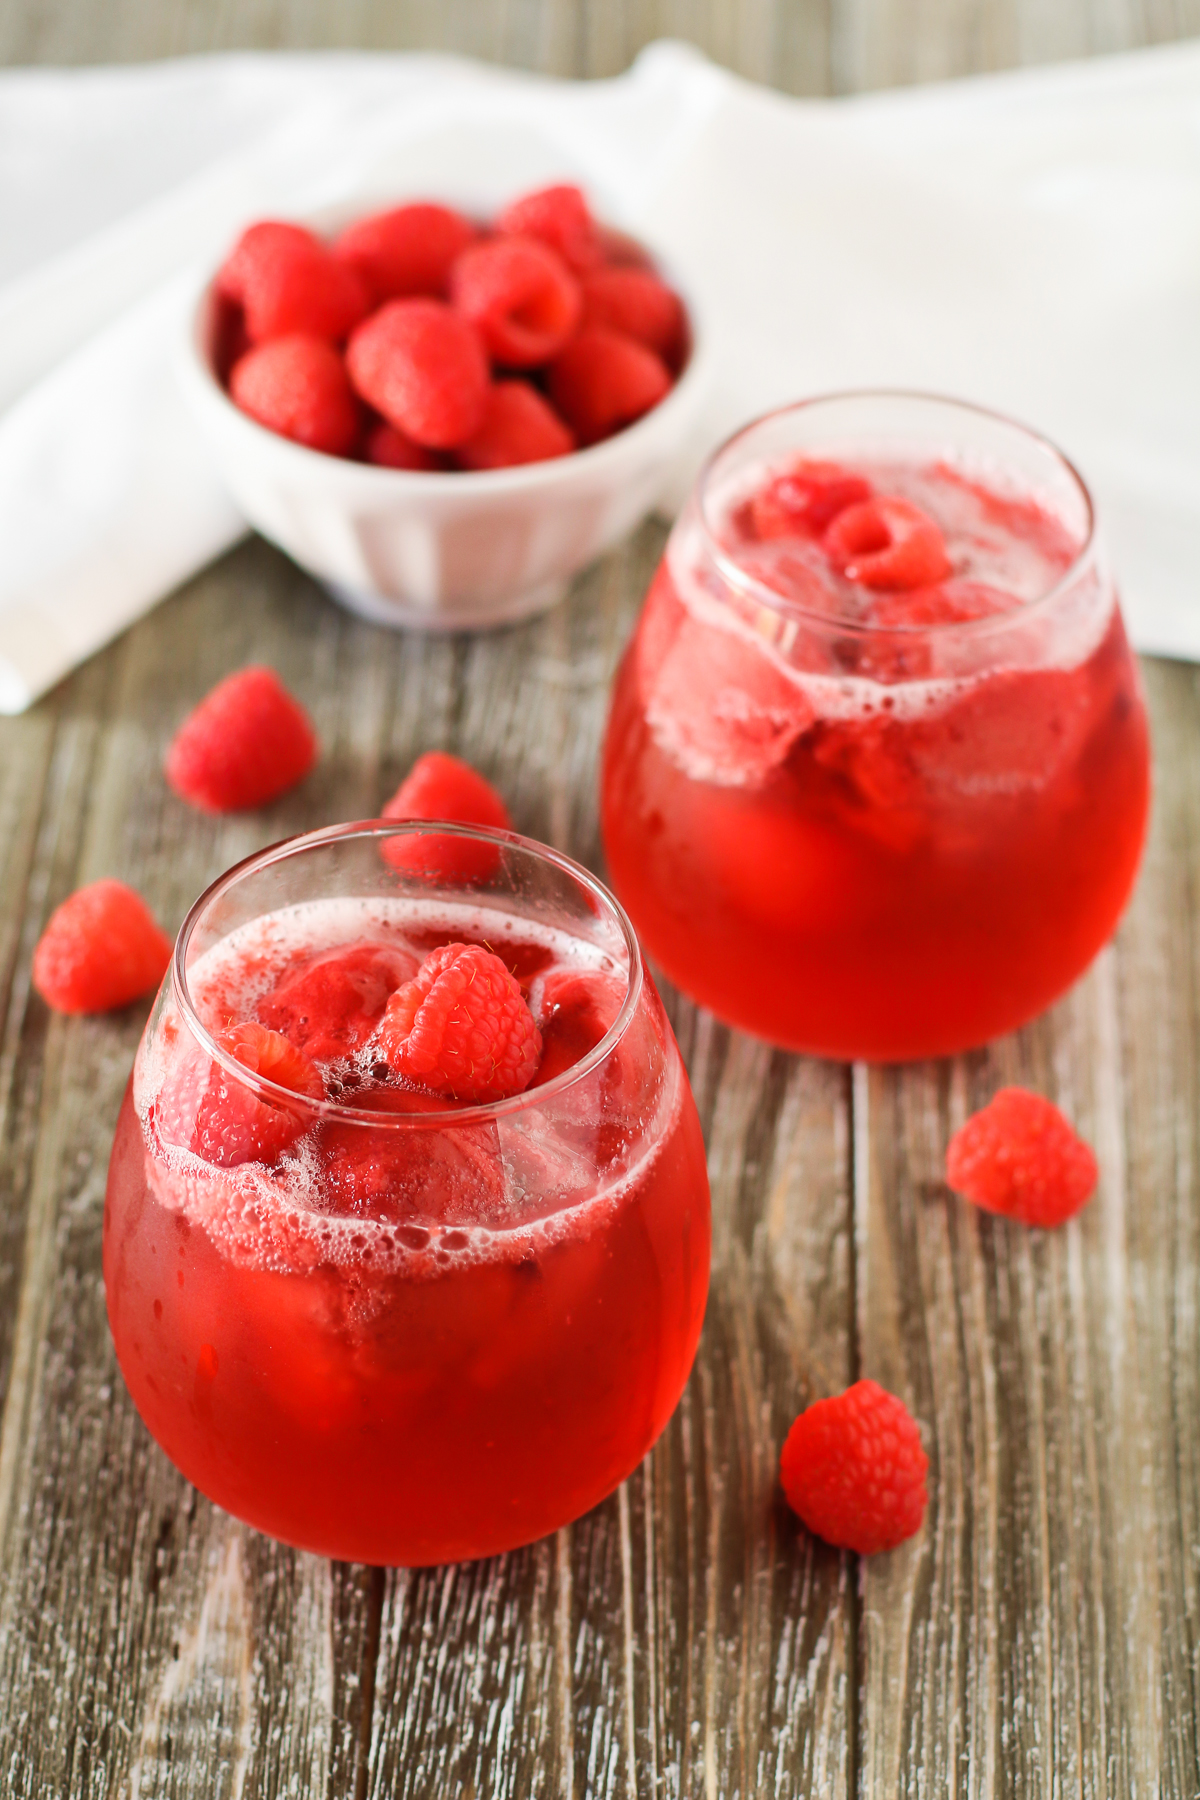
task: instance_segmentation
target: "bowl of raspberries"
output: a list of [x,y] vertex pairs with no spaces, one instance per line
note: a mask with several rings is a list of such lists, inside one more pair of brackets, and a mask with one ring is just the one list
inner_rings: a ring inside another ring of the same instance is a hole
[[703,357],[694,311],[637,241],[597,221],[580,187],[562,184],[520,195],[486,220],[469,208],[423,199],[302,223],[262,220],[246,228],[198,299],[184,349],[183,380],[224,479],[248,519],[353,610],[384,624],[446,630],[505,624],[553,605],[579,569],[625,534],[657,503],[695,432],[702,395]]

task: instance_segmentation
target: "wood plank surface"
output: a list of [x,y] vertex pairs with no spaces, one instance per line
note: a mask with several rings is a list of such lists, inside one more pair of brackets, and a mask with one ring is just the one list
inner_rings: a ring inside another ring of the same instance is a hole
[[[420,750],[440,745],[470,757],[509,797],[517,826],[599,867],[594,774],[609,681],[664,538],[654,523],[592,569],[546,619],[484,638],[399,637],[347,618],[268,545],[248,540],[21,717],[0,727],[0,1794],[34,1797],[506,1797],[995,1796],[1188,1800],[1200,1793],[1200,965],[1193,924],[1200,869],[1200,673],[1184,665],[1145,663],[1159,784],[1145,872],[1117,942],[1061,1006],[1016,1037],[956,1061],[871,1072],[770,1052],[666,992],[704,1122],[714,1199],[714,1282],[696,1371],[663,1439],[618,1495],[552,1539],[506,1558],[414,1574],[334,1566],[271,1544],[199,1498],[146,1435],[123,1388],[104,1323],[99,1247],[107,1148],[146,1007],[103,1019],[54,1019],[28,985],[33,944],[51,908],[80,882],[115,872],[136,883],[171,928],[212,876],[262,843],[310,825],[374,813]],[[612,74],[655,35],[681,35],[745,74],[797,92],[843,91],[1134,46],[1200,32],[1200,0],[519,0],[251,0],[217,6],[196,0],[2,0],[0,60],[88,62],[247,46],[440,47],[565,74]],[[869,1373],[908,1399],[931,1451],[930,1516],[909,1546],[863,1565],[810,1540],[780,1501],[775,1462],[787,1424],[807,1398]],[[248,659],[271,661],[314,713],[326,752],[312,780],[261,814],[205,821],[167,792],[158,771],[174,723],[219,676]],[[1061,1099],[1097,1146],[1103,1173],[1098,1201],[1060,1234],[1034,1235],[964,1208],[939,1181],[947,1134],[998,1085],[1016,1078]]]

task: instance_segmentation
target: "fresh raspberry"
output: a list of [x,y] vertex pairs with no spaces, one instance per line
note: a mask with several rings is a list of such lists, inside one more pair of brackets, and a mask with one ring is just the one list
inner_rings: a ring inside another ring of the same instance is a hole
[[813,461],[799,463],[794,468],[772,480],[753,497],[749,511],[754,535],[761,540],[795,536],[820,537],[838,514],[846,508],[870,500],[872,489],[866,480],[835,463]]
[[646,345],[672,367],[679,364],[685,335],[685,314],[678,295],[649,270],[634,267],[605,267],[582,277],[583,325],[610,328]]
[[630,235],[615,228],[598,222],[595,227],[604,263],[606,266],[652,268],[652,259],[642,244]]
[[575,185],[561,184],[533,192],[517,199],[501,212],[496,222],[496,230],[502,234],[529,236],[548,244],[573,271],[583,273],[599,266],[604,258],[603,242],[582,190]]
[[[155,1121],[162,1140],[224,1168],[254,1160],[272,1164],[305,1130],[309,1122],[302,1107],[290,1108],[282,1096],[268,1100],[237,1079],[198,1045],[189,1046],[169,1072],[155,1103]],[[308,1058],[284,1037],[254,1021],[238,1024],[216,1035],[216,1043],[253,1074],[315,1101],[324,1097],[323,1079]]]
[[980,1207],[1040,1227],[1056,1227],[1078,1212],[1093,1194],[1098,1178],[1097,1160],[1089,1145],[1078,1136],[1060,1110],[1045,1098],[1022,1088],[1001,1088],[989,1104],[966,1121],[950,1140],[946,1160],[947,1185]]
[[493,238],[470,248],[457,260],[451,275],[450,291],[453,306],[477,327],[494,361],[511,368],[532,368],[553,358],[569,340],[580,319],[582,300],[578,281],[555,251],[535,238],[513,237]]
[[542,1055],[537,1074],[537,1085],[549,1082],[582,1060],[600,1042],[615,1021],[626,992],[626,982],[602,971],[560,967],[549,971],[538,985],[539,1014],[542,1021]]
[[376,1028],[390,994],[415,975],[418,965],[411,952],[385,944],[360,943],[349,948],[342,946],[305,960],[255,1006],[257,1019],[316,1062],[330,1062],[350,1056],[364,1044]]
[[847,579],[872,589],[897,590],[929,587],[945,580],[952,572],[938,524],[912,503],[897,497],[878,497],[849,506],[836,514],[823,539],[831,561]]
[[[513,824],[504,802],[494,787],[467,763],[447,753],[432,750],[420,756],[401,785],[383,809],[381,817],[395,820],[418,819],[443,820],[510,831]],[[498,864],[498,851],[490,844],[433,833],[381,840],[381,854],[394,868],[446,882],[484,880]]]
[[787,1500],[809,1530],[831,1544],[867,1555],[893,1548],[919,1530],[927,1501],[925,1478],[928,1463],[917,1426],[903,1402],[871,1380],[860,1380],[837,1397],[816,1401],[795,1420],[781,1452],[781,1478]]
[[326,245],[311,232],[295,224],[264,221],[247,228],[216,277],[217,293],[242,305],[248,337],[255,343],[298,333],[340,341],[368,313],[369,295],[363,281],[351,267],[335,259]]
[[181,798],[204,811],[221,812],[257,807],[285,792],[310,772],[318,754],[318,742],[307,714],[270,668],[249,665],[218,683],[180,726],[169,749],[165,765],[167,782]]
[[296,334],[258,345],[235,364],[230,377],[230,394],[235,404],[260,424],[311,449],[334,455],[347,455],[353,448],[359,433],[359,408],[339,352],[324,339]]
[[366,461],[379,466],[402,470],[421,472],[444,471],[449,465],[446,456],[416,443],[386,421],[380,421],[368,431],[364,446]]
[[[322,1191],[335,1213],[389,1222],[488,1224],[496,1222],[505,1200],[504,1172],[495,1125],[400,1129],[333,1121],[321,1128],[317,1151],[322,1165]],[[356,1109],[384,1113],[453,1111],[453,1102],[440,1096],[389,1085],[356,1091],[352,1097]]]
[[500,381],[491,387],[482,426],[456,454],[461,467],[472,470],[492,469],[549,460],[569,454],[576,447],[573,435],[542,395],[525,380]]
[[101,1012],[121,1007],[157,985],[170,962],[172,943],[158,925],[141,896],[121,882],[107,877],[76,891],[54,910],[34,951],[32,974],[34,986],[50,1006],[63,1013]]
[[351,381],[358,393],[400,431],[419,444],[435,449],[452,449],[469,440],[483,420],[489,384],[489,366],[479,334],[469,322],[442,302],[420,298],[388,302],[355,331],[348,346],[347,365]]
[[541,1052],[541,1037],[518,984],[499,957],[480,946],[453,942],[432,952],[414,978],[389,999],[377,1040],[390,1066],[416,1084],[465,1102],[493,1101],[523,1091],[534,1075]]
[[476,228],[461,214],[435,203],[411,203],[365,217],[348,226],[332,245],[333,255],[357,271],[377,304],[390,299],[420,295],[445,298],[451,265],[476,236]]
[[661,359],[642,344],[609,329],[590,327],[579,332],[549,369],[550,399],[583,444],[591,444],[634,422],[662,400],[671,387],[671,377]]

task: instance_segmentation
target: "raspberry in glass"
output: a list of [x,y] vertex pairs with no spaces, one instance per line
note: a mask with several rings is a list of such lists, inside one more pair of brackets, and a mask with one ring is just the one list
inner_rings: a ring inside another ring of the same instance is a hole
[[252,665],[237,671],[217,684],[180,726],[166,755],[165,772],[168,783],[182,799],[204,811],[216,813],[258,807],[282,794],[309,773],[317,758],[318,742],[307,713],[270,668]]
[[[181,1056],[166,1079],[156,1103],[156,1124],[161,1140],[223,1168],[250,1162],[274,1163],[306,1129],[308,1120],[301,1108],[291,1109],[283,1097],[260,1095],[230,1076],[225,1067],[197,1044]],[[312,1101],[324,1097],[324,1082],[312,1062],[283,1036],[252,1020],[214,1034],[217,1045],[252,1074]]]
[[951,1188],[981,1208],[1040,1227],[1057,1227],[1078,1212],[1093,1195],[1098,1179],[1097,1161],[1091,1147],[1079,1137],[1061,1111],[1044,1097],[1016,1086],[999,1090],[987,1106],[967,1120],[951,1139],[946,1156],[946,1181]]
[[479,945],[452,943],[432,952],[414,978],[388,1000],[377,1041],[390,1067],[414,1083],[465,1102],[493,1101],[522,1091],[534,1076],[541,1051],[541,1037],[519,985],[501,959]]
[[613,330],[590,326],[580,331],[551,365],[549,373],[549,394],[558,412],[566,419],[582,444],[591,444],[636,421],[663,399],[672,386],[670,374],[661,359],[647,347]]
[[482,423],[489,385],[489,367],[480,335],[469,321],[440,301],[418,298],[388,302],[353,333],[347,350],[347,366],[354,389],[384,418],[413,441],[433,449],[453,449],[466,442]]
[[296,334],[257,345],[241,358],[232,369],[229,386],[232,399],[239,408],[263,426],[306,447],[332,455],[349,456],[357,442],[361,414],[340,353],[325,339]]
[[385,421],[379,421],[368,430],[364,443],[364,456],[368,462],[381,467],[418,472],[442,471],[452,466],[445,454],[425,448]]
[[366,287],[354,269],[334,258],[325,244],[309,230],[294,224],[264,220],[247,228],[217,275],[217,293],[241,305],[247,334],[254,343],[298,333],[340,341],[366,315],[370,302]]
[[619,266],[599,269],[582,277],[583,325],[613,329],[646,345],[672,367],[677,366],[682,353],[685,334],[685,315],[680,297],[650,270],[637,267]]
[[901,1400],[871,1380],[860,1380],[836,1397],[815,1401],[797,1418],[786,1439],[779,1464],[786,1499],[810,1531],[828,1543],[868,1555],[893,1548],[919,1531],[927,1501],[925,1479],[928,1463],[917,1425]]
[[451,266],[477,235],[475,226],[460,213],[437,203],[418,202],[406,204],[367,216],[347,226],[332,245],[333,256],[355,269],[369,290],[374,305],[389,299],[413,296],[446,297]]
[[[501,830],[513,829],[507,806],[495,788],[468,763],[444,751],[429,751],[419,757],[403,782],[381,812],[385,819],[443,820]],[[382,840],[381,853],[395,868],[443,880],[484,879],[497,860],[493,846],[433,832]]]
[[490,390],[483,420],[478,432],[457,451],[457,460],[464,469],[485,470],[545,461],[569,454],[575,447],[575,437],[547,401],[527,380],[497,381]]
[[496,229],[502,234],[526,236],[539,239],[551,247],[574,272],[581,274],[599,266],[605,255],[599,231],[582,190],[574,184],[559,184],[522,196],[508,205],[497,218]]
[[466,250],[456,263],[451,275],[450,292],[453,306],[477,327],[493,361],[510,368],[533,368],[550,360],[564,347],[579,323],[582,305],[579,283],[559,255],[535,238],[501,237],[487,240]]
[[942,533],[936,522],[912,502],[897,497],[877,496],[839,511],[826,531],[824,540],[831,562],[847,579],[871,589],[902,590],[927,587],[944,580],[952,573]]
[[749,504],[749,516],[753,535],[762,540],[800,536],[820,538],[837,515],[848,507],[869,500],[872,492],[870,482],[839,464],[826,461],[806,461],[769,481],[753,496]]
[[35,948],[32,970],[33,985],[51,1007],[67,1014],[104,1012],[125,1005],[158,985],[169,963],[172,945],[140,895],[125,884],[107,877],[79,889],[59,905],[52,914]]

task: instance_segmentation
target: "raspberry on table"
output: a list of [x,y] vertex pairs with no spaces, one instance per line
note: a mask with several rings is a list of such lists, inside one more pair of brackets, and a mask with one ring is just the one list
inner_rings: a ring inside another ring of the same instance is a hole
[[451,266],[477,235],[476,227],[463,215],[441,204],[418,202],[398,206],[355,221],[342,232],[331,247],[334,257],[352,267],[365,283],[375,304],[389,299],[423,295],[436,298],[446,297]]
[[644,345],[608,328],[588,327],[579,331],[549,368],[550,399],[584,445],[591,444],[636,421],[663,399],[673,383],[663,360]]
[[[394,820],[425,819],[511,830],[513,825],[507,808],[498,791],[470,765],[449,753],[435,750],[423,753],[382,811],[381,817]],[[381,855],[395,868],[439,880],[483,880],[497,866],[498,852],[493,845],[436,833],[423,833],[381,840]]]
[[364,444],[364,454],[367,461],[378,466],[408,471],[425,472],[445,471],[450,465],[445,454],[431,450],[415,442],[386,421],[380,421],[369,429]]
[[575,447],[575,437],[542,395],[526,380],[495,382],[490,391],[482,424],[477,432],[456,452],[460,467],[473,470],[493,469],[550,460],[570,453]]
[[181,798],[204,811],[215,813],[257,807],[280,795],[307,775],[316,761],[319,746],[308,715],[270,668],[252,665],[238,671],[218,683],[180,726],[166,755],[165,772],[168,783]]
[[364,282],[352,267],[335,259],[326,245],[312,232],[290,222],[262,221],[247,228],[218,273],[215,284],[221,297],[241,303],[248,338],[255,343],[298,333],[341,341],[366,314],[371,300]]
[[433,449],[456,449],[478,430],[483,418],[490,379],[488,362],[480,335],[469,321],[440,301],[416,298],[389,302],[372,315],[352,334],[347,353],[348,372],[355,390],[393,426],[415,442]]
[[870,499],[872,491],[868,481],[837,464],[826,461],[801,462],[772,480],[752,497],[749,510],[754,535],[762,540],[794,536],[821,537],[836,516],[847,508]]
[[952,1137],[946,1154],[946,1181],[952,1189],[980,1207],[1034,1226],[1056,1227],[1071,1217],[1092,1197],[1099,1176],[1095,1154],[1051,1101],[1020,1087],[1000,1089],[987,1106],[970,1117]]
[[584,273],[599,266],[604,259],[604,249],[600,233],[582,190],[574,184],[557,184],[520,197],[502,211],[496,221],[496,231],[508,235],[520,235],[539,239],[550,246],[574,272]]
[[360,410],[340,354],[327,340],[295,333],[255,346],[232,367],[229,384],[230,394],[236,406],[264,427],[316,451],[345,457],[354,449],[360,430]]
[[532,368],[553,358],[569,340],[579,322],[583,302],[578,281],[558,253],[533,237],[501,236],[468,248],[455,263],[449,284],[453,306],[476,326],[493,361],[510,368]]
[[828,1543],[866,1555],[893,1548],[920,1529],[927,1501],[925,1482],[928,1461],[915,1420],[900,1399],[869,1379],[858,1381],[837,1397],[815,1401],[795,1420],[783,1447],[779,1466],[786,1499],[810,1531]]
[[341,946],[304,960],[303,965],[290,971],[254,1008],[258,1021],[284,1037],[314,1062],[331,1062],[353,1055],[372,1035],[391,993],[415,975],[418,965],[411,952],[393,945],[362,943],[348,947]]
[[32,971],[33,985],[53,1009],[69,1014],[102,1012],[122,1007],[158,985],[170,962],[172,946],[139,893],[122,882],[107,877],[79,889],[59,905],[51,915],[34,951]]
[[[301,1106],[290,1108],[283,1097],[268,1099],[241,1082],[197,1043],[185,1049],[167,1075],[153,1107],[157,1130],[163,1142],[191,1152],[216,1166],[229,1167],[251,1161],[273,1163],[302,1135],[310,1121]],[[213,1035],[218,1045],[251,1073],[312,1101],[324,1098],[324,1083],[311,1061],[285,1037],[252,1020]]]
[[648,269],[626,266],[601,268],[582,277],[583,325],[611,328],[646,345],[672,367],[679,365],[685,337],[685,313],[679,296]]
[[390,1067],[417,1085],[465,1102],[487,1102],[524,1091],[536,1071],[541,1052],[541,1036],[515,978],[498,956],[478,945],[451,943],[431,952],[414,979],[391,995],[376,1039]]
[[934,520],[909,501],[896,497],[877,496],[839,511],[824,534],[824,544],[832,562],[848,580],[876,590],[902,590],[932,586],[945,580],[952,572],[941,531]]

